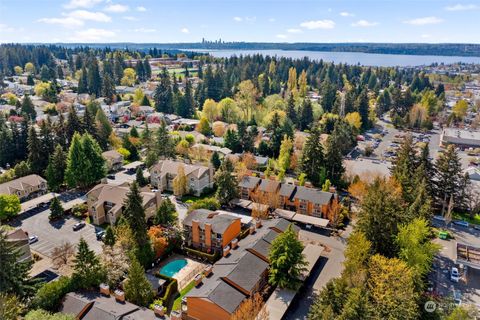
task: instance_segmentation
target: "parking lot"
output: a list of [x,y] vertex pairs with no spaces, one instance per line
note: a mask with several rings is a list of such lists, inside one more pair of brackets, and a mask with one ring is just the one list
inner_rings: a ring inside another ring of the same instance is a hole
[[[435,242],[440,245],[440,252],[435,258],[433,265],[433,270],[431,278],[433,282],[433,291],[443,296],[453,296],[453,292],[457,291],[460,293],[462,304],[472,304],[480,308],[480,270],[469,267],[463,268],[460,267],[460,279],[457,283],[450,279],[451,268],[460,266],[455,265],[456,255],[456,242],[465,243],[473,246],[480,247],[480,231],[473,228],[471,226],[467,227],[459,226],[452,223],[447,230],[456,238],[448,240],[435,239]],[[444,223],[433,220],[434,226],[441,227]]]
[[98,253],[101,252],[102,242],[96,240],[95,229],[93,225],[88,224],[83,228],[77,231],[72,230],[73,225],[80,221],[73,217],[67,217],[64,219],[50,222],[49,218],[50,210],[38,209],[29,213],[12,223],[16,227],[20,227],[31,236],[36,235],[39,240],[31,245],[31,250],[47,257],[52,258],[52,251],[57,247],[66,242],[76,245],[82,237],[86,240],[92,250]]

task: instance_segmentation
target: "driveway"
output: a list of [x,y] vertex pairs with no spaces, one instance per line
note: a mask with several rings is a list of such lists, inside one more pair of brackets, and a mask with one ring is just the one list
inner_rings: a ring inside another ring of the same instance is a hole
[[32,215],[27,215],[12,223],[13,226],[21,228],[29,234],[38,236],[39,240],[35,243],[31,245],[31,250],[45,256],[52,258],[52,250],[65,242],[77,245],[81,237],[85,239],[91,249],[100,254],[102,247],[102,242],[96,240],[95,229],[94,225],[88,224],[83,228],[77,231],[72,231],[72,226],[81,220],[72,217],[68,217],[62,220],[50,222],[48,218],[51,210],[47,209]]
[[333,237],[324,235],[318,232],[303,230],[299,231],[299,238],[305,243],[312,242],[316,244],[320,244],[325,246],[326,250],[323,251],[317,266],[312,271],[311,275],[303,290],[299,292],[294,302],[290,307],[283,319],[288,320],[302,320],[307,319],[308,312],[317,295],[324,287],[329,280],[340,276],[343,269],[343,262],[345,258],[343,253],[346,245],[346,240],[352,231],[352,227],[350,224],[345,231],[338,237]]

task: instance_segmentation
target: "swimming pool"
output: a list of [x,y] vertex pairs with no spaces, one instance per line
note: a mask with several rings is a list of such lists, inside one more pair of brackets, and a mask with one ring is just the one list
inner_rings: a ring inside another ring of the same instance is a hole
[[179,259],[172,261],[167,264],[160,269],[159,273],[166,276],[171,277],[172,277],[179,271],[187,265],[187,261],[184,259]]

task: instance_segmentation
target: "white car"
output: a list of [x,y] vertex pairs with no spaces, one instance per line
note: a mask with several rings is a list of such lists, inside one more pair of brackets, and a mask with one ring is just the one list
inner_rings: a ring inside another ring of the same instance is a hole
[[452,268],[450,274],[450,280],[454,282],[459,282],[460,275],[458,269],[459,268],[453,267]]
[[29,241],[28,239],[29,244],[32,244],[38,241],[38,236],[34,235],[30,236],[29,237]]

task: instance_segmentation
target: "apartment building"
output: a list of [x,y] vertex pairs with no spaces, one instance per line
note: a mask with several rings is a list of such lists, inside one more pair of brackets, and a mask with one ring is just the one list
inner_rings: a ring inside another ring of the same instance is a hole
[[34,174],[26,176],[1,184],[0,185],[0,194],[17,195],[21,202],[41,196],[47,192],[47,181],[38,175]]

